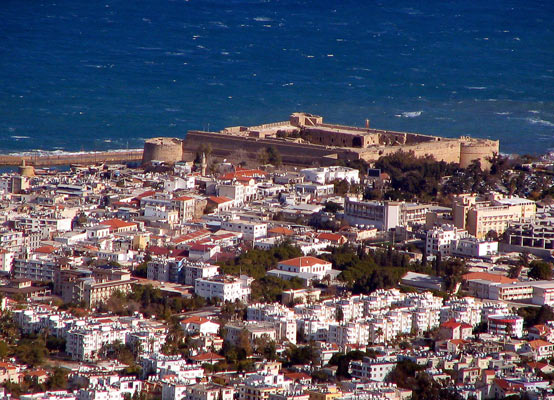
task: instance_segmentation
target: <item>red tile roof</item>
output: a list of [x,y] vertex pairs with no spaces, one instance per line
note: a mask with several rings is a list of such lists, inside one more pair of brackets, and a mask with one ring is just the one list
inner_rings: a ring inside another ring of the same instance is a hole
[[268,233],[281,234],[281,235],[290,236],[294,235],[295,232],[293,230],[283,227],[275,227],[269,230],[268,229]]
[[282,261],[278,263],[280,264],[297,267],[301,267],[312,266],[319,264],[330,264],[330,262],[315,257],[309,256],[305,256],[303,257],[299,257]]
[[186,324],[192,323],[193,324],[203,324],[211,321],[206,318],[197,316],[193,316],[181,321],[181,323]]
[[128,222],[118,219],[111,219],[100,222],[101,225],[105,225],[109,226],[111,230],[116,230],[121,228],[135,226],[136,228],[137,224],[136,223]]
[[187,201],[194,200],[194,198],[187,196],[180,196],[175,198],[172,200],[179,201]]
[[136,195],[136,199],[140,199],[139,200],[145,197],[148,197],[153,195],[156,194],[156,191],[155,191],[149,190],[151,191],[146,191],[142,193],[137,196]]
[[331,233],[327,233],[323,232],[325,233],[318,233],[316,237],[321,240],[325,240],[338,243],[342,241],[346,241],[346,239],[343,235]]
[[222,204],[227,203],[233,201],[233,200],[227,197],[223,196],[209,196],[208,199],[210,201],[217,204]]
[[194,231],[186,234],[177,238],[173,239],[174,244],[175,243],[179,243],[192,241],[199,238],[209,236],[211,232],[209,230],[205,229],[199,229],[201,230]]
[[38,253],[49,254],[53,253],[56,249],[56,247],[49,245],[44,245],[46,246],[42,246],[34,250],[34,252]]
[[312,377],[309,375],[305,373],[299,372],[293,372],[291,373],[285,373],[284,375],[285,377],[294,381],[307,380],[312,380]]
[[261,170],[248,170],[239,168],[234,172],[230,172],[225,174],[220,177],[221,180],[230,180],[242,178],[242,179],[247,178],[256,178],[268,176],[266,172]]
[[203,244],[195,243],[197,244],[193,244],[190,248],[190,251],[201,251],[203,252],[208,251],[212,249],[218,245],[212,244]]
[[200,354],[199,354],[195,356],[192,356],[189,358],[195,361],[210,361],[221,360],[225,360],[225,357],[222,356],[216,353],[211,352]]
[[549,342],[543,340],[537,339],[538,340],[533,340],[528,342],[528,343],[533,349],[537,349],[541,347],[548,346],[552,346],[553,344]]
[[483,272],[471,272],[461,276],[465,280],[485,280],[504,284],[505,283],[513,283],[519,281],[516,279],[509,278],[498,274],[494,274]]
[[455,329],[462,326],[462,324],[455,321],[455,319],[451,319],[447,321],[440,325],[441,328]]
[[158,246],[149,246],[147,249],[148,253],[155,255],[168,255],[170,252],[171,251],[167,248]]

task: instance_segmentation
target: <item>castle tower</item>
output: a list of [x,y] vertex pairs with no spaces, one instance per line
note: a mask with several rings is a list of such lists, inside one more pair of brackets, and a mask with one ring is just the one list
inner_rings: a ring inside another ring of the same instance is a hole
[[25,159],[22,160],[22,165],[19,166],[18,171],[19,169],[19,174],[23,177],[34,177],[35,175],[35,171],[33,166],[26,165]]

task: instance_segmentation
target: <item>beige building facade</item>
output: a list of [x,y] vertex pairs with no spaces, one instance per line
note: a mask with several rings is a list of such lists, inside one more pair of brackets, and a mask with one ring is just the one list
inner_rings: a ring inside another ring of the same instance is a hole
[[510,222],[515,222],[534,217],[536,212],[536,205],[534,201],[518,197],[509,197],[496,193],[491,193],[485,197],[481,197],[471,194],[463,194],[455,197],[452,209],[454,224],[457,228],[467,230],[468,233],[478,238],[484,238],[488,232],[493,231],[500,235],[506,231]]

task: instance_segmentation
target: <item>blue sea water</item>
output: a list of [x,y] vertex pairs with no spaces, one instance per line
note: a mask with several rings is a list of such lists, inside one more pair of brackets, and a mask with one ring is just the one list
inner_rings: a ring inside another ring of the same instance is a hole
[[541,153],[554,148],[554,1],[525,0],[455,1],[444,0],[408,1],[251,0],[4,0],[0,1],[0,152],[43,150],[96,150],[142,146],[143,139],[157,135],[183,137],[188,129],[218,130],[228,125],[246,125],[285,120],[292,111],[319,113],[329,122],[362,125],[368,117],[373,127],[450,136],[470,135],[501,140],[501,152]]

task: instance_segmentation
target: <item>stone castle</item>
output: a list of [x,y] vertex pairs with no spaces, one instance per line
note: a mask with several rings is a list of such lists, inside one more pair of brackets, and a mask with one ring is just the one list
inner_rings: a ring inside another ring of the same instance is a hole
[[490,166],[488,159],[499,151],[499,142],[486,139],[477,139],[464,136],[457,138],[448,138],[412,133],[392,131],[370,128],[367,120],[365,128],[323,123],[323,117],[306,113],[293,113],[287,121],[278,122],[251,127],[239,126],[225,128],[221,132],[189,131],[185,139],[181,141],[173,138],[156,138],[146,141],[143,162],[155,160],[170,162],[180,161],[189,154],[193,154],[202,146],[210,145],[214,156],[225,158],[238,151],[245,153],[247,157],[255,159],[259,151],[273,145],[280,153],[284,164],[304,166],[333,164],[338,160],[363,160],[369,162],[377,161],[381,156],[393,154],[399,151],[410,152],[419,157],[432,156],[438,161],[457,163],[466,168],[473,160],[479,160],[484,169]]

